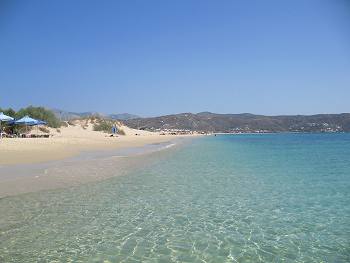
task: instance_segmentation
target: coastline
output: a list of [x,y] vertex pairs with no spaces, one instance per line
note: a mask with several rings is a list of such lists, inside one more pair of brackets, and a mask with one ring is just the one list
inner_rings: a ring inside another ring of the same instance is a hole
[[11,139],[3,138],[0,142],[0,166],[23,164],[38,163],[63,159],[75,156],[87,151],[104,151],[135,147],[141,147],[148,144],[159,143],[170,141],[176,138],[191,137],[189,136],[159,135],[148,135],[146,136],[128,136],[110,137],[84,138],[67,138],[63,137],[43,138],[9,138]]
[[[87,150],[81,150],[76,154],[70,156],[65,154],[70,152],[65,151],[64,158],[58,158],[54,155],[55,159],[50,158],[45,161],[42,157],[39,162],[21,162],[14,164],[0,165],[0,198],[33,192],[54,189],[70,187],[91,182],[103,180],[111,177],[124,175],[129,172],[150,165],[164,155],[163,151],[176,147],[188,142],[190,138],[195,138],[195,136],[147,136],[152,138],[146,139],[145,137],[140,140],[126,140],[128,146],[123,147],[124,144],[117,145],[113,144],[103,147],[90,148]],[[42,153],[35,156],[43,157]]]

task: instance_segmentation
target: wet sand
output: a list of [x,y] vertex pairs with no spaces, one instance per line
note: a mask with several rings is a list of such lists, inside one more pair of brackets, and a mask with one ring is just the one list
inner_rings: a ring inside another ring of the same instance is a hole
[[142,136],[130,136],[108,137],[108,135],[96,133],[95,137],[90,138],[84,137],[76,137],[72,138],[66,137],[40,138],[5,138],[0,140],[0,166],[12,164],[24,164],[45,162],[55,160],[63,159],[81,154],[82,152],[91,151],[106,151],[134,147],[141,147],[149,144],[166,142],[178,138],[187,137],[185,136],[162,136],[158,135]]
[[37,163],[10,165],[4,165],[0,166],[0,198],[8,196],[44,190],[74,186],[85,183],[106,179],[113,176],[120,176],[126,174],[132,169],[139,169],[147,165],[149,165],[159,157],[166,151],[180,147],[189,139],[175,138],[171,141],[149,144],[139,147],[127,147],[110,150],[90,151],[86,151],[76,156],[59,160]]

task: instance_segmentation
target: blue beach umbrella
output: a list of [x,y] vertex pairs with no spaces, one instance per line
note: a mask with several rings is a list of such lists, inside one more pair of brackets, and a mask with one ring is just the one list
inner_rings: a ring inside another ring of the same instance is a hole
[[10,121],[15,120],[11,117],[6,115],[2,112],[0,112],[0,121]]
[[1,130],[1,122],[3,121],[5,122],[11,121],[15,120],[11,117],[6,115],[2,112],[0,112],[0,138],[2,137]]
[[37,125],[46,124],[46,122],[39,120],[34,119],[30,117],[28,115],[18,120],[14,121],[14,124],[25,125],[26,127],[26,133],[27,131],[27,126],[33,126]]
[[37,125],[38,121],[38,120],[32,118],[27,115],[20,119],[15,121],[14,124],[19,124],[31,126],[29,125]]

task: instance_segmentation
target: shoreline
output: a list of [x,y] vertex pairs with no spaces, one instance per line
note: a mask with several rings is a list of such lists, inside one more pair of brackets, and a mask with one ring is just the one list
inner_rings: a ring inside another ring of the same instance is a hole
[[0,140],[0,167],[11,165],[39,163],[57,160],[62,160],[79,155],[85,152],[100,151],[108,151],[126,148],[141,147],[151,144],[162,143],[179,138],[195,137],[197,136],[175,135],[163,135],[153,134],[155,135],[137,136],[124,136],[114,137],[102,136],[91,138],[68,138],[64,137],[42,138],[4,138]]
[[45,161],[41,162],[21,163],[0,166],[0,198],[33,192],[77,186],[86,183],[104,180],[112,177],[124,175],[130,172],[151,164],[162,156],[165,149],[168,153],[172,148],[180,147],[196,136],[173,136],[170,140],[161,136],[162,140],[151,140],[151,142],[140,146],[118,147],[110,149],[93,149],[82,151],[77,155],[70,156],[65,158]]

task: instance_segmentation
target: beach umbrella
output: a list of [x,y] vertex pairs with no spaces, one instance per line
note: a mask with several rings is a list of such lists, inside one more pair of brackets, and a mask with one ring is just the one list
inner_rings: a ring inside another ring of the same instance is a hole
[[16,124],[29,125],[27,126],[33,125],[37,125],[38,121],[38,120],[32,118],[27,115],[27,116],[22,117],[24,118],[19,119],[14,122]]
[[0,121],[11,121],[14,119],[11,117],[6,115],[2,112],[0,112]]
[[39,125],[38,123],[39,121],[30,117],[28,115],[18,120],[14,121],[14,124],[23,125],[25,125],[26,127],[26,133],[27,131],[27,126],[31,126]]
[[0,138],[2,138],[1,127],[1,122],[3,121],[5,122],[11,121],[15,120],[11,117],[6,115],[2,112],[0,112]]

